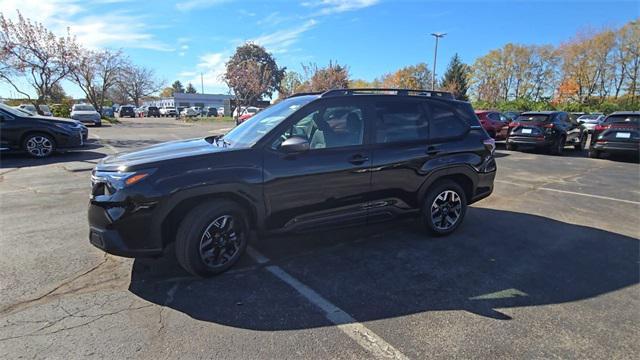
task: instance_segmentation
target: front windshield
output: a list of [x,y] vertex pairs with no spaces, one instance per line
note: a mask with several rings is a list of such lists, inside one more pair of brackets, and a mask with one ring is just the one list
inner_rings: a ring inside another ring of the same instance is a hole
[[95,111],[95,110],[92,105],[75,105],[74,107],[74,111]]
[[7,104],[0,103],[0,109],[1,109],[13,115],[18,116],[33,116],[33,113],[29,112],[29,111],[18,108],[14,108],[6,105]]
[[236,127],[223,137],[224,142],[232,147],[248,148],[252,146],[290,115],[317,97],[308,95],[295,97],[284,100],[261,111]]

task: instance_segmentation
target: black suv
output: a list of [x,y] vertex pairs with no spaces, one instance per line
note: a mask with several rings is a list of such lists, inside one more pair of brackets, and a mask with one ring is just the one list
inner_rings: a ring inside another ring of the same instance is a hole
[[573,145],[576,150],[584,150],[588,136],[588,132],[586,128],[566,112],[554,111],[543,111],[541,112],[525,112],[521,114],[509,124],[509,131],[507,136],[506,147],[509,150],[516,150],[521,147],[534,147],[547,149],[551,154],[560,155],[562,154],[566,145]]
[[494,155],[495,143],[482,128],[469,103],[454,100],[449,93],[417,90],[348,89],[292,96],[260,112],[225,135],[160,144],[136,151],[109,156],[98,164],[92,174],[92,193],[88,213],[91,243],[107,252],[118,255],[136,257],[160,255],[173,242],[178,261],[190,273],[205,276],[222,272],[234,264],[245,250],[249,238],[256,234],[323,230],[350,225],[361,225],[407,216],[417,216],[429,232],[436,235],[445,235],[454,231],[462,222],[468,205],[491,194],[496,170]]
[[83,146],[88,136],[88,129],[78,121],[69,119],[41,116],[24,110],[12,108],[4,104],[0,104],[0,151],[23,151],[34,157],[43,158],[52,155],[55,151]]
[[591,140],[589,151],[589,156],[593,158],[598,158],[604,153],[626,153],[636,155],[640,153],[640,111],[619,111],[608,115],[601,123],[596,125]]
[[126,105],[120,107],[117,112],[118,117],[122,118],[124,117],[128,117],[135,118],[136,116],[134,108],[131,106]]
[[154,106],[149,106],[144,108],[144,116],[147,117],[160,117],[160,112],[158,107]]

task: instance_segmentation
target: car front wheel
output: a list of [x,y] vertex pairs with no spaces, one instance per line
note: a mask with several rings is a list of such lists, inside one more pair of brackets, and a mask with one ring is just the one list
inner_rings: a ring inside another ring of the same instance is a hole
[[465,192],[459,184],[451,180],[444,180],[436,183],[428,192],[425,198],[422,209],[421,219],[428,231],[432,234],[438,236],[442,236],[447,235],[455,231],[462,221],[466,213],[467,205],[467,201]]
[[193,275],[206,277],[222,273],[234,265],[240,258],[247,246],[250,234],[246,212],[238,205],[229,201],[219,200],[201,204],[188,213],[179,226],[176,236],[175,250],[177,260],[184,269]]
[[34,134],[31,134],[26,137],[23,142],[23,147],[26,152],[33,157],[40,158],[44,158],[50,156],[55,150],[55,142],[51,136],[45,134],[38,133]]

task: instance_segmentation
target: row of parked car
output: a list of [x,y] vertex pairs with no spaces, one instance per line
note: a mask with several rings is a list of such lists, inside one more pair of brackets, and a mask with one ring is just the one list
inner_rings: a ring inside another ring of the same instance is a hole
[[195,106],[191,107],[178,107],[177,109],[174,107],[166,106],[160,107],[143,105],[145,106],[136,107],[132,105],[123,105],[115,108],[115,116],[120,117],[175,117],[178,113],[184,117],[195,117],[199,116],[208,117],[213,117],[222,116],[224,109],[223,107],[215,108],[217,107],[199,107]]
[[588,153],[590,157],[598,158],[604,153],[627,153],[638,154],[640,150],[640,112],[626,111],[615,112],[607,116],[601,113],[588,114],[584,113],[570,113],[559,111],[513,112],[502,113],[490,110],[476,110],[475,113],[486,132],[497,141],[505,141],[507,150],[517,150],[521,148],[545,148],[550,154],[561,155],[566,146],[572,146],[577,150],[581,151],[587,148],[588,134],[592,134]]

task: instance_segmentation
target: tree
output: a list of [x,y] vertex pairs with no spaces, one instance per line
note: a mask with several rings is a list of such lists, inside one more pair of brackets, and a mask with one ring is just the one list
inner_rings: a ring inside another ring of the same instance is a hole
[[122,70],[126,62],[121,51],[112,51],[108,50],[96,51],[83,50],[78,56],[71,73],[71,79],[85,94],[88,101],[101,113],[102,109],[108,91],[115,85]]
[[468,100],[467,92],[468,88],[468,81],[469,71],[468,66],[461,61],[457,53],[452,58],[444,75],[441,87],[447,91],[451,92],[456,99],[464,100]]
[[66,100],[68,98],[66,93],[62,86],[57,83],[52,86],[52,87],[46,101],[57,104],[57,103],[61,103]]
[[280,84],[279,98],[285,98],[292,95],[296,93],[300,88],[302,84],[302,76],[298,73],[294,71],[287,71]]
[[306,79],[301,86],[301,91],[312,92],[319,92],[334,89],[348,88],[349,84],[349,79],[348,68],[337,63],[330,61],[327,67],[320,68],[314,63],[302,66]]
[[420,63],[418,64],[404,67],[392,73],[383,76],[381,81],[383,87],[388,88],[420,89],[429,89],[432,75],[425,63]]
[[251,43],[247,43],[238,47],[234,54],[226,64],[226,72],[224,76],[224,80],[235,96],[238,106],[249,105],[264,97],[271,97],[275,91],[278,91],[281,83],[285,75],[285,68],[279,68],[275,60],[271,54],[266,51],[264,47]]
[[123,68],[117,81],[117,86],[121,92],[133,101],[136,106],[140,106],[140,101],[143,97],[148,96],[158,91],[162,88],[162,84],[155,77],[154,71],[150,69],[136,66],[131,64],[127,64]]
[[354,79],[349,81],[349,88],[378,88],[382,87],[380,80],[376,79],[372,81],[368,81],[361,79]]
[[169,96],[173,96],[174,93],[184,93],[185,91],[185,90],[182,84],[179,80],[176,80],[172,85],[173,91],[171,95]]
[[187,87],[185,92],[189,94],[193,94],[197,93],[197,92],[194,86],[190,83],[188,83]]
[[174,93],[174,88],[172,87],[166,87],[160,92],[160,96],[163,97],[172,97]]
[[[69,33],[59,38],[41,24],[25,18],[18,11],[18,19],[14,22],[0,13],[0,47],[1,51],[0,62],[0,79],[9,84],[19,93],[37,105],[41,103],[50,95],[52,88],[70,73],[72,69],[73,60],[80,51],[80,47],[74,38]],[[26,89],[20,89],[21,83],[17,78],[21,78],[34,89],[37,95],[36,100],[32,99]]]

